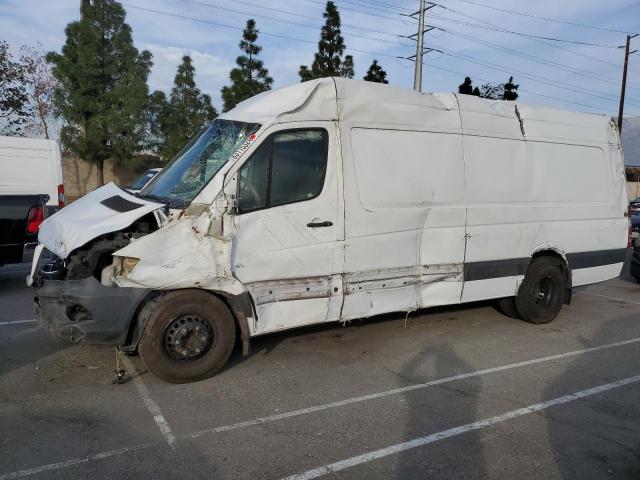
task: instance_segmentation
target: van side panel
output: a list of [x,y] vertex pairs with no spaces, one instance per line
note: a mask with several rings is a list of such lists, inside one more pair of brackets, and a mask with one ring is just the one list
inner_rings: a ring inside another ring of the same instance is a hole
[[462,161],[462,139],[460,133],[377,128],[362,124],[347,128],[342,124],[344,161],[345,203],[345,278],[346,286],[343,313],[343,319],[459,302],[462,284],[462,266],[464,254],[464,171]]
[[[610,143],[608,120],[596,116],[570,113],[566,118],[554,111],[555,129],[543,128],[539,110],[525,109],[526,115],[511,101],[498,105],[460,97],[464,133],[465,169],[467,193],[467,240],[465,264],[465,281],[462,302],[514,295],[525,272],[532,254],[541,250],[553,250],[565,258],[572,273],[573,286],[606,280],[620,274],[626,245],[627,221],[625,217],[624,188],[619,145]],[[492,128],[510,117],[512,128]],[[584,130],[570,122],[581,122],[585,124]]]

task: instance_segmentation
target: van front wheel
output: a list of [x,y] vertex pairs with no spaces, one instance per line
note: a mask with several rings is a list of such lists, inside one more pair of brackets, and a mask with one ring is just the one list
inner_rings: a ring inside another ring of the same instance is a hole
[[195,290],[169,292],[152,308],[145,330],[138,347],[140,357],[151,372],[162,380],[173,383],[184,383],[201,380],[213,375],[225,365],[233,349],[235,341],[235,322],[226,305],[218,298],[207,292]]
[[550,257],[540,257],[532,261],[528,268],[524,279],[515,298],[515,306],[522,319],[532,323],[540,324],[552,321],[559,313],[563,304],[566,285],[566,277],[561,268],[561,260]]

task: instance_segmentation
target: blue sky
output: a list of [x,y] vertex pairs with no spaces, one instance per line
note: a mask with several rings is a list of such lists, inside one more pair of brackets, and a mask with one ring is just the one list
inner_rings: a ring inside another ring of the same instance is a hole
[[[443,51],[430,53],[425,59],[423,86],[424,91],[454,91],[467,74],[478,84],[485,80],[505,82],[511,72],[521,87],[521,99],[531,103],[616,115],[623,56],[621,49],[542,41],[495,31],[495,27],[538,35],[613,46],[624,44],[625,34],[556,23],[502,12],[458,0],[437,0],[442,6],[431,9],[426,23],[444,28],[425,35],[425,45]],[[126,0],[127,20],[133,29],[136,46],[153,52],[154,65],[150,80],[151,89],[170,90],[181,55],[188,54],[194,58],[199,88],[213,97],[215,108],[221,109],[220,90],[228,81],[228,72],[234,65],[242,29],[247,19],[253,17],[262,33],[258,41],[263,47],[262,57],[278,87],[298,82],[297,68],[302,64],[311,65],[322,23],[324,0]],[[399,36],[415,33],[417,22],[398,13],[417,9],[418,0],[336,0],[341,16],[347,52],[354,55],[356,78],[362,78],[374,57],[386,71],[391,84],[411,88],[413,84],[413,62],[397,58],[415,54],[415,44]],[[44,50],[59,50],[64,42],[64,27],[78,18],[80,0],[0,0],[0,38],[13,46],[42,44]],[[623,31],[640,32],[640,0],[613,0],[606,2],[591,0],[540,0],[536,2],[496,0],[474,0],[491,6],[574,22],[601,26]],[[625,115],[640,116],[640,53],[631,56]],[[143,10],[148,9],[201,20],[195,21]],[[634,43],[640,49],[640,36]],[[496,45],[519,53],[498,49]]]

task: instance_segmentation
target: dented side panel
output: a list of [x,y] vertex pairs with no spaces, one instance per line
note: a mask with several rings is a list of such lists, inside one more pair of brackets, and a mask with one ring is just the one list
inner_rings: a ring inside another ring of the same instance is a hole
[[211,222],[207,215],[201,215],[197,217],[183,217],[167,225],[158,231],[134,241],[124,248],[114,253],[115,258],[132,257],[140,260],[126,276],[115,274],[114,283],[120,287],[138,287],[164,290],[186,288],[199,288],[222,291],[235,295],[246,292],[241,283],[233,277],[230,264],[231,240],[225,237],[207,235]]

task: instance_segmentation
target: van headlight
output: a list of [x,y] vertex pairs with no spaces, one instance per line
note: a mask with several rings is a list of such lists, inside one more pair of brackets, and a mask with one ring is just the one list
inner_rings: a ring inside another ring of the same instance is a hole
[[127,277],[140,260],[139,258],[131,257],[121,257],[120,267],[120,271],[118,276]]

